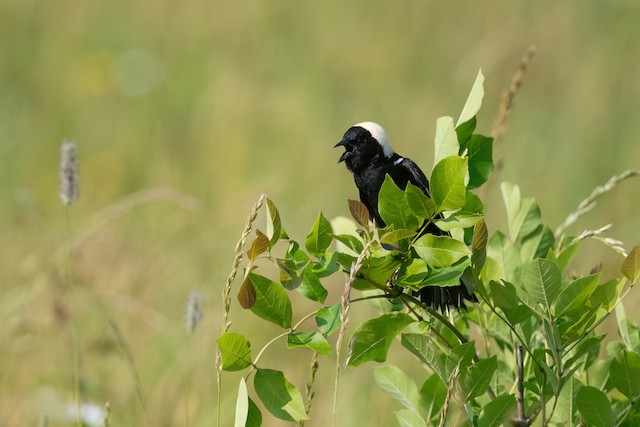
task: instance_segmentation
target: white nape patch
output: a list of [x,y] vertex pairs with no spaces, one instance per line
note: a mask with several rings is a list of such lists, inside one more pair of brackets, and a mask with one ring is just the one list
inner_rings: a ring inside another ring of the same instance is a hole
[[394,166],[396,166],[401,163],[404,159],[405,158],[401,157],[395,161],[394,161],[393,165],[394,163]]
[[381,146],[382,146],[385,157],[389,158],[393,156],[394,152],[390,145],[388,137],[383,127],[376,123],[368,121],[369,122],[365,122],[359,123],[353,126],[358,126],[365,129],[370,132],[372,136],[376,139]]

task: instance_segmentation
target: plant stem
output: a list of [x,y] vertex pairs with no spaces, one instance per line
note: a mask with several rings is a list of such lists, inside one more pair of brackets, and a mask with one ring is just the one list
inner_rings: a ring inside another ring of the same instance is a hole
[[82,427],[80,404],[80,386],[79,363],[79,346],[78,329],[76,319],[76,308],[71,269],[72,269],[72,252],[70,230],[69,207],[65,207],[65,230],[67,251],[66,252],[66,266],[65,271],[66,289],[70,315],[71,346],[72,360],[72,382],[75,410],[75,418],[77,427]]
[[524,364],[522,350],[522,344],[517,342],[516,347],[516,353],[517,375],[517,405],[518,415],[517,426],[524,426],[528,425],[526,419],[524,399]]

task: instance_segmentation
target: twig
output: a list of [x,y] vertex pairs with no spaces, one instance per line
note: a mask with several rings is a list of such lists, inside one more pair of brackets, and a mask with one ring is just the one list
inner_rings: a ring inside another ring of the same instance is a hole
[[446,422],[446,418],[449,410],[450,402],[453,397],[453,393],[455,388],[455,381],[459,371],[459,366],[457,366],[452,373],[449,379],[447,386],[448,386],[446,395],[445,400],[441,409],[441,417],[439,427],[444,427]]
[[[371,244],[370,240],[365,245],[358,258],[351,266],[350,273],[345,285],[341,301],[341,305],[340,318],[341,324],[336,344],[336,362],[334,386],[333,417],[333,425],[336,426],[336,415],[338,392],[338,387],[340,375],[340,364],[341,348],[344,335],[348,325],[349,319],[348,315],[350,306],[350,294],[353,283],[356,279],[357,272],[359,271],[363,264],[365,256],[367,255]],[[348,359],[345,363],[348,363]]]
[[517,403],[518,419],[516,425],[519,427],[525,427],[529,425],[526,419],[524,399],[524,365],[522,349],[522,344],[517,342],[516,347],[517,379],[518,386],[517,389]]

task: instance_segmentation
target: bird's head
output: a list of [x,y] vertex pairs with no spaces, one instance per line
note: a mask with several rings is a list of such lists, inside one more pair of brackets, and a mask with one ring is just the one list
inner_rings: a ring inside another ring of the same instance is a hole
[[346,150],[340,157],[339,162],[344,161],[348,169],[352,172],[359,171],[376,162],[391,158],[394,152],[390,145],[386,132],[379,124],[372,122],[363,122],[353,126],[347,130],[342,139],[335,147],[343,146]]

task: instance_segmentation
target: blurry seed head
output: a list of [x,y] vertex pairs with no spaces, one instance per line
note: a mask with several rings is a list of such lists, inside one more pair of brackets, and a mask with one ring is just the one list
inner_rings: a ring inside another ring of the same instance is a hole
[[185,318],[186,326],[188,332],[194,332],[203,315],[200,309],[200,304],[202,297],[199,292],[191,292],[188,299]]
[[64,141],[61,147],[61,152],[59,170],[60,192],[60,198],[65,205],[69,205],[74,202],[79,198],[78,171],[76,148],[76,143],[69,141]]

